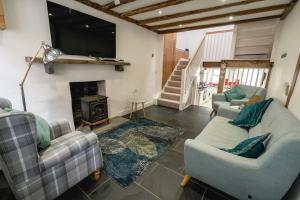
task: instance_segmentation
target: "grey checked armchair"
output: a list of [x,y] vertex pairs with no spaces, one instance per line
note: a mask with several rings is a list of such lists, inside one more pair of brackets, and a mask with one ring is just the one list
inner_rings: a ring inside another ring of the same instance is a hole
[[[68,122],[53,123],[50,125],[51,139],[51,145],[45,150],[38,153],[37,149],[35,117],[32,113],[18,112],[4,113],[0,114],[0,166],[14,194],[17,199],[36,200],[51,199],[55,198],[76,184],[96,170],[102,167],[102,156],[97,137],[94,133],[87,134],[77,131],[72,132]],[[8,100],[0,98],[0,108],[12,107]]]

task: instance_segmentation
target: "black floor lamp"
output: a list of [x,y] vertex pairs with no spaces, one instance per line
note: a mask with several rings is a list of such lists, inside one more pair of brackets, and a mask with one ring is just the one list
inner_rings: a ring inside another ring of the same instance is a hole
[[39,53],[42,49],[44,50],[43,57],[43,62],[44,64],[48,64],[49,62],[53,61],[63,54],[62,53],[59,49],[56,49],[52,47],[44,42],[42,42],[40,47],[38,49],[34,55],[31,59],[27,66],[26,66],[27,68],[25,72],[24,76],[20,84],[22,98],[23,108],[25,112],[27,111],[26,104],[24,89],[24,84],[28,75],[30,71],[31,67]]

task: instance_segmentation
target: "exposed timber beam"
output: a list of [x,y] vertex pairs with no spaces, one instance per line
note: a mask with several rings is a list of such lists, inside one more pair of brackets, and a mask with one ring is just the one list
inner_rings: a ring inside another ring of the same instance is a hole
[[167,1],[154,4],[139,8],[129,11],[122,13],[121,16],[126,17],[135,15],[151,11],[159,9],[166,7],[167,7],[180,4],[191,1],[193,0],[169,0]]
[[297,0],[292,0],[289,4],[289,5],[284,11],[280,19],[283,20],[287,17],[297,3],[299,1]]
[[227,8],[244,5],[258,2],[263,1],[265,0],[243,0],[243,1],[232,3],[225,4],[223,5],[206,8],[199,9],[195,10],[187,11],[173,14],[156,17],[142,20],[140,20],[137,22],[141,25],[147,24],[155,22],[167,20],[177,18],[186,16],[191,15],[197,14],[214,11]]
[[157,31],[159,34],[163,34],[179,32],[194,30],[207,28],[221,26],[233,24],[239,24],[251,22],[267,20],[272,19],[279,18],[282,16],[280,15],[274,15],[270,16],[258,18],[255,18],[242,20],[230,21],[218,23],[203,25],[180,28],[170,29],[165,30]]
[[155,30],[160,29],[177,26],[180,25],[190,24],[200,22],[212,20],[229,17],[231,16],[235,17],[236,16],[241,16],[246,15],[259,13],[273,11],[278,10],[282,10],[289,6],[289,4],[279,4],[281,5],[270,6],[261,8],[257,8],[248,10],[244,10],[240,11],[227,13],[218,15],[211,16],[200,18],[191,19],[187,20],[178,21],[170,23],[162,24],[154,26],[150,26],[151,29]]
[[[124,17],[122,16],[118,13],[112,10],[108,10],[103,8],[104,7],[99,4],[94,2],[92,2],[89,0],[74,0],[81,3],[87,6],[91,7],[95,9],[103,12],[110,15],[121,19],[135,24],[138,25],[137,21],[133,19],[128,17]],[[148,26],[142,25],[140,25],[140,26],[149,30],[153,31],[154,30],[149,29]],[[154,32],[156,32],[155,30]]]
[[128,3],[130,3],[138,0],[120,0],[120,4],[116,5],[114,1],[113,1],[102,6],[103,8],[104,9],[108,9],[106,10],[112,9],[119,6],[124,5]]

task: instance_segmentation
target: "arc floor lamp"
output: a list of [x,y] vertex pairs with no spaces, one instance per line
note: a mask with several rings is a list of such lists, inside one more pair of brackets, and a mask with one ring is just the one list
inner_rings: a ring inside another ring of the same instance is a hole
[[43,50],[43,62],[44,64],[48,64],[49,62],[53,61],[63,54],[62,53],[59,49],[56,49],[52,47],[44,42],[42,42],[40,46],[26,67],[26,70],[22,80],[20,84],[22,98],[23,108],[24,111],[27,111],[25,95],[24,88],[24,84],[27,78],[30,71],[31,67],[38,55],[41,50]]

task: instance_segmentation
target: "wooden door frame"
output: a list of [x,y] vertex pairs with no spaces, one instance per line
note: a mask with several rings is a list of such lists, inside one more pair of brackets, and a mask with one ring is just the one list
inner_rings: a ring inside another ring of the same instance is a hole
[[293,94],[294,90],[296,86],[298,77],[300,70],[300,53],[299,55],[297,65],[295,70],[291,85],[287,98],[285,106],[287,109],[288,107]]

